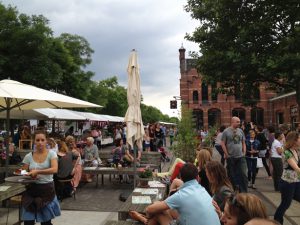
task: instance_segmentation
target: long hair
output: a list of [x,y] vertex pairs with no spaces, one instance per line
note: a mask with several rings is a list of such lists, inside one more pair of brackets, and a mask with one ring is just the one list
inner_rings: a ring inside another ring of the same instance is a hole
[[67,144],[63,141],[59,141],[59,145],[58,143],[59,148],[59,152],[67,153],[69,150]]
[[286,137],[285,149],[289,149],[297,142],[299,135],[300,134],[295,131],[292,131],[288,133]]
[[201,149],[197,154],[197,156],[199,168],[200,172],[203,168],[204,170],[206,165],[210,160],[211,162],[211,155],[209,151],[205,149]]
[[213,194],[217,193],[220,189],[224,185],[228,187],[233,191],[232,185],[227,175],[226,169],[224,167],[220,162],[215,161],[211,161],[206,164],[206,173],[208,173],[211,178],[212,176],[213,180],[210,184],[210,188],[212,193]]
[[263,203],[256,195],[248,193],[240,193],[238,194],[234,196],[234,195],[227,199],[226,203],[228,204],[230,214],[237,217],[237,225],[242,225],[254,218],[264,218],[264,219],[268,218],[265,205]]

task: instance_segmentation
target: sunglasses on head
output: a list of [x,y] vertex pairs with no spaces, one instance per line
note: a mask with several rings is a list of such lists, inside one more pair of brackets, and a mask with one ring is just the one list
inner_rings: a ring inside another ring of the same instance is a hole
[[240,209],[246,212],[246,211],[243,205],[237,200],[236,195],[231,195],[228,199],[228,203],[236,208]]

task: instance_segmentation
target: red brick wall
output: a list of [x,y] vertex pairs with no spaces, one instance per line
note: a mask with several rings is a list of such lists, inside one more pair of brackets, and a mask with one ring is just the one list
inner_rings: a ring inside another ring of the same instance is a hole
[[[181,73],[180,84],[180,95],[183,103],[190,109],[195,110],[199,109],[203,111],[203,115],[204,127],[208,129],[208,111],[212,109],[219,109],[221,112],[221,124],[226,126],[230,125],[230,121],[232,116],[232,110],[235,108],[241,108],[245,110],[245,121],[251,121],[251,108],[243,106],[240,102],[236,101],[234,96],[227,96],[223,94],[219,94],[217,101],[212,101],[211,96],[211,86],[208,87],[208,96],[209,96],[207,105],[202,103],[201,87],[202,83],[201,77],[195,68],[187,68],[185,56],[185,49],[179,49],[180,69]],[[269,99],[275,96],[275,93],[265,89],[265,84],[262,84],[260,88],[260,102],[258,102],[257,107],[264,109],[264,125],[267,126],[272,123],[274,123],[274,110],[272,110],[271,103]],[[193,91],[198,91],[198,102],[193,102]]]

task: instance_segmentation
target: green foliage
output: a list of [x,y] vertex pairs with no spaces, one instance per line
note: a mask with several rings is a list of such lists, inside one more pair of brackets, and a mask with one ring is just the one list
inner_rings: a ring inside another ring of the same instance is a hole
[[152,176],[152,170],[151,172],[150,168],[146,168],[144,171],[139,174],[139,177],[142,178],[151,178]]
[[117,77],[115,76],[98,82],[94,81],[90,87],[90,95],[88,96],[88,100],[97,104],[99,104],[103,106],[104,107],[99,110],[100,109],[92,109],[91,111],[99,113],[117,116],[125,116],[126,111],[128,106],[127,101],[127,94],[126,89],[118,84]]
[[[88,109],[93,112],[119,116],[125,116],[127,108],[127,95],[126,88],[119,85],[116,76],[98,82],[90,80],[94,75],[94,73],[85,69],[91,63],[93,51],[86,39],[78,35],[63,33],[58,37],[54,37],[52,29],[49,26],[49,22],[43,15],[35,16],[29,16],[18,12],[16,8],[10,6],[6,7],[0,3],[0,79],[6,79],[8,78],[47,89],[92,102],[104,106],[102,109]],[[161,120],[169,122],[169,117],[161,113],[157,108],[141,104],[142,115],[145,123],[157,121]]]
[[28,16],[24,14],[20,14],[17,9],[10,6],[6,7],[0,3],[0,79],[6,79],[8,78],[50,90],[54,90],[77,98],[85,99],[89,90],[90,80],[94,73],[81,69],[91,62],[91,54],[93,51],[86,40],[80,36],[68,34],[63,34],[58,38],[53,37],[53,32],[49,26],[49,22],[43,15],[35,16]]
[[[299,1],[289,0],[284,0],[272,1],[274,0],[232,1],[198,0],[188,0],[186,9],[194,19],[199,20],[201,25],[191,34],[187,35],[187,39],[198,43],[200,48],[200,54],[195,54],[198,59],[197,69],[204,75],[204,79],[209,83],[214,82],[222,82],[219,92],[234,94],[239,91],[242,102],[247,105],[254,105],[257,101],[255,88],[256,90],[262,82],[267,82],[277,91],[284,89],[300,91],[300,45],[299,41],[300,35],[300,5]],[[298,103],[300,103],[300,94],[297,94]]]
[[210,128],[209,127],[208,133],[204,140],[204,143],[205,147],[214,147],[214,142],[216,135],[219,125],[216,125],[214,126]]
[[181,120],[179,121],[178,126],[178,134],[176,140],[178,141],[173,144],[172,149],[176,157],[178,157],[186,161],[194,160],[195,156],[195,150],[198,143],[196,132],[194,132],[194,125],[192,117],[192,112],[186,108],[187,107],[182,106]]

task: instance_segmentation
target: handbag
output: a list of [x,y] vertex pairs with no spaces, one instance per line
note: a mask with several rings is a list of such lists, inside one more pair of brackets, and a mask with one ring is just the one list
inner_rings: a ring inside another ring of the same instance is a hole
[[257,168],[262,168],[263,166],[262,158],[257,158]]
[[260,158],[265,157],[267,150],[266,149],[264,150],[260,150],[258,154],[258,155]]

